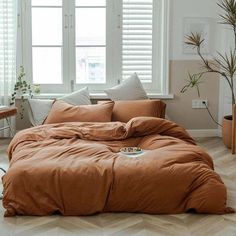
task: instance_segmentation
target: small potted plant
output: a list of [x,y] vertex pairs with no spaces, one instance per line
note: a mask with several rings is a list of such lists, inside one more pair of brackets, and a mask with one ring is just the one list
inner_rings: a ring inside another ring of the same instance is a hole
[[[221,21],[220,23],[230,26],[232,30],[234,37],[235,43],[234,47],[224,54],[217,52],[217,56],[209,60],[204,57],[201,51],[204,41],[205,40],[199,32],[192,33],[186,36],[186,40],[185,44],[192,47],[196,51],[202,62],[202,68],[200,72],[195,74],[189,74],[187,84],[183,87],[181,91],[182,93],[186,92],[190,88],[196,88],[200,97],[199,84],[203,82],[205,78],[204,75],[209,73],[213,73],[218,74],[220,78],[225,79],[231,91],[232,110],[235,103],[235,83],[234,79],[236,71],[236,0],[224,0],[217,4],[224,12],[220,15]],[[229,148],[231,148],[232,130],[232,113],[223,118],[222,129],[222,133],[224,144]]]
[[33,97],[32,91],[31,89],[31,85],[24,79],[25,75],[24,67],[22,66],[21,65],[20,70],[18,77],[14,86],[14,90],[11,96],[11,100],[10,105],[14,105],[17,98],[19,97],[20,99],[20,105],[19,114],[21,119],[25,118],[24,117],[24,106],[27,99],[27,96],[31,98]]

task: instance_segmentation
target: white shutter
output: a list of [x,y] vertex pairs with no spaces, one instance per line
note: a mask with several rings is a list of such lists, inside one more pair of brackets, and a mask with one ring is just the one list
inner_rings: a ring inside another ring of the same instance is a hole
[[8,98],[12,91],[13,86],[15,81],[16,73],[16,13],[16,7],[17,5],[16,0],[0,0],[0,97],[4,101],[0,101],[0,102],[7,103],[9,99]]
[[[16,78],[16,35],[17,29],[16,31],[17,25],[16,27],[17,21],[16,22],[17,14],[17,0],[0,0],[0,104],[9,105],[10,96],[13,90]],[[6,130],[0,132],[0,137],[10,137],[9,129],[4,129]],[[0,128],[7,126],[7,124],[4,120],[0,120]],[[11,125],[15,130],[15,120],[13,117],[11,120]]]
[[135,72],[136,72],[143,83],[152,83],[152,64],[153,42],[153,0],[123,0],[122,29],[122,76],[124,80],[126,78],[130,75]]

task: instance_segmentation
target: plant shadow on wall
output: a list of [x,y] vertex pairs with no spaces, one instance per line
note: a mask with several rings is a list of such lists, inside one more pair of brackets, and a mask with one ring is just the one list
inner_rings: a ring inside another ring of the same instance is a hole
[[[27,100],[28,96],[29,98],[33,98],[32,87],[30,83],[25,80],[25,71],[23,66],[21,66],[20,69],[19,74],[17,78],[16,82],[14,86],[14,90],[12,94],[11,93],[11,97],[10,106],[15,105],[17,97],[18,98],[20,99],[20,103],[19,114],[21,119],[25,118],[24,117],[25,104]],[[40,93],[40,89],[39,85],[34,85],[34,92],[36,93]]]
[[[186,40],[185,44],[191,47],[196,51],[202,62],[201,72],[193,74],[189,73],[188,77],[187,84],[182,88],[181,93],[185,93],[189,88],[196,88],[200,98],[200,92],[199,85],[204,82],[205,75],[209,73],[214,73],[220,75],[221,78],[225,79],[229,87],[231,92],[232,102],[232,110],[235,103],[235,92],[234,94],[235,83],[234,79],[236,71],[236,0],[224,0],[217,4],[224,11],[220,16],[221,20],[220,24],[228,25],[233,32],[234,36],[234,47],[229,50],[230,51],[223,54],[217,51],[217,56],[209,60],[204,57],[201,50],[205,40],[199,32],[193,32],[186,36]],[[222,130],[223,140],[225,144],[228,148],[231,148],[232,138],[232,114],[224,117],[222,126]],[[208,108],[206,105],[206,107],[210,115],[211,115]],[[216,123],[217,123],[212,116],[211,117]]]

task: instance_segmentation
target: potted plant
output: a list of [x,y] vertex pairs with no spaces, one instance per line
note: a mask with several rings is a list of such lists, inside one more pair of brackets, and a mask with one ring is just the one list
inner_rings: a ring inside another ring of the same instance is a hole
[[[222,0],[218,5],[223,11],[220,16],[221,20],[220,24],[228,25],[232,30],[234,37],[234,48],[223,54],[217,51],[217,56],[209,60],[204,57],[201,51],[204,42],[204,38],[202,37],[201,33],[197,32],[186,35],[186,39],[185,44],[192,47],[196,51],[202,62],[202,68],[200,72],[195,74],[189,74],[187,84],[183,87],[181,91],[182,93],[186,92],[190,88],[196,88],[200,97],[199,84],[203,82],[206,74],[211,73],[219,74],[220,78],[225,79],[230,89],[232,98],[232,110],[235,103],[235,83],[234,79],[236,71],[236,0]],[[231,148],[232,130],[232,115],[228,115],[223,118],[222,128],[222,132],[223,140],[225,144],[228,148]]]
[[14,86],[14,90],[11,96],[11,100],[10,105],[14,105],[17,98],[19,97],[20,99],[20,105],[19,114],[21,119],[25,118],[24,117],[24,105],[27,99],[26,97],[29,96],[31,99],[33,96],[31,88],[31,85],[24,79],[25,75],[24,67],[22,65],[20,68],[20,71],[15,84]]

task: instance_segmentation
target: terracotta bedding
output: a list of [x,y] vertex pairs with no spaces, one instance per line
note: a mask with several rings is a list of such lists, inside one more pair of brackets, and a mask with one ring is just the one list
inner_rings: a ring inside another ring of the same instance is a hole
[[[118,122],[102,123],[71,123],[43,125],[19,132],[12,141],[9,147],[10,168],[3,178],[4,190],[3,205],[6,210],[5,216],[24,215],[49,215],[57,213],[64,215],[89,215],[101,212],[138,212],[154,214],[173,214],[194,211],[198,213],[222,214],[234,211],[226,206],[226,189],[218,174],[214,173],[212,159],[200,147],[196,146],[193,140],[182,128],[165,119],[142,117],[133,119],[126,124]],[[127,157],[119,153],[119,149],[126,146],[139,146],[145,150],[144,154],[134,158]]]

